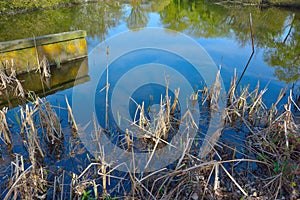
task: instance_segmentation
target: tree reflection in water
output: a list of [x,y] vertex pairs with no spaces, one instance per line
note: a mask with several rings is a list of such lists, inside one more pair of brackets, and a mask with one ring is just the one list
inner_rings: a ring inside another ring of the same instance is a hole
[[131,0],[130,6],[131,4],[131,10],[130,14],[127,19],[126,22],[127,22],[127,26],[129,29],[133,29],[142,28],[146,26],[149,20],[148,15],[148,14],[147,10],[142,7],[147,5],[141,5],[141,1],[139,0]]
[[[208,3],[201,0],[155,0],[151,1],[147,0],[132,0],[124,2],[114,1],[107,1],[51,10],[46,10],[11,16],[5,15],[1,16],[0,27],[0,41],[10,40],[61,32],[82,29],[87,31],[90,38],[97,38],[101,41],[103,41],[109,30],[125,23],[129,29],[145,28],[150,21],[150,13],[155,13],[159,15],[159,23],[163,27],[185,33],[196,38],[227,38],[236,42],[242,47],[249,45],[251,40],[249,29],[249,13],[252,13],[253,23],[253,27],[255,34],[255,46],[264,52],[264,61],[271,67],[275,69],[274,75],[281,81],[288,83],[296,82],[300,77],[300,12],[296,10],[292,11],[276,8],[263,8],[252,6],[247,7],[225,6]],[[131,10],[128,14],[127,11],[129,5]]]

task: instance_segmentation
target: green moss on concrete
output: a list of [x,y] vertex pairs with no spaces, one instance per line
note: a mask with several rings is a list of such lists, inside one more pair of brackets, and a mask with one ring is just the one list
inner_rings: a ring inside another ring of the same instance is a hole
[[86,41],[84,37],[87,34],[83,31],[75,31],[71,32],[49,35],[35,38],[30,38],[19,40],[11,41],[0,43],[0,69],[9,69],[13,65],[18,75],[23,72],[30,71],[38,68],[39,62],[46,59],[49,64],[54,66],[57,62],[61,63],[65,63],[76,59],[82,58],[87,56],[87,46]]

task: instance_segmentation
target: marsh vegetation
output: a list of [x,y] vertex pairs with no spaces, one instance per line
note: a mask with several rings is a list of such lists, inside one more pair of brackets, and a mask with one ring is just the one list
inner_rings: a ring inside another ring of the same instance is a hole
[[[224,198],[228,199],[247,198],[287,198],[296,199],[299,195],[300,146],[299,135],[299,122],[295,122],[295,115],[299,114],[300,110],[292,92],[283,90],[270,109],[263,104],[263,96],[268,88],[260,89],[259,84],[253,92],[247,87],[240,90],[236,89],[237,76],[232,79],[230,91],[226,94],[227,104],[224,117],[225,122],[224,127],[220,132],[221,137],[205,157],[199,157],[194,146],[188,143],[180,159],[171,165],[156,171],[147,174],[131,172],[126,173],[118,171],[118,166],[113,167],[106,163],[105,153],[95,159],[86,151],[77,134],[82,130],[77,126],[67,99],[64,106],[58,107],[52,105],[44,98],[33,96],[28,104],[15,111],[14,119],[7,116],[7,108],[2,108],[1,113],[1,138],[4,143],[1,148],[3,153],[1,164],[2,173],[6,174],[1,186],[3,192],[1,196],[5,199],[32,199],[36,198],[49,199],[65,198],[80,199],[98,198],[103,199],[117,198],[140,199],[181,199],[185,198],[198,199],[202,198],[207,199]],[[175,125],[171,125],[174,120],[174,113],[176,106],[176,98],[171,104],[169,97],[165,96],[161,101],[160,108],[151,124],[144,115],[143,105],[138,106],[140,117],[133,125],[138,127],[137,131],[144,133],[143,142],[152,146],[151,151],[155,151],[159,144],[169,145],[167,135]],[[220,99],[219,83],[219,77],[217,77],[214,86],[210,88],[204,88],[197,96],[193,95],[193,99],[197,99],[212,112],[218,112],[217,103]],[[188,111],[177,124],[191,130],[197,124],[190,119],[190,123],[184,122],[184,118],[188,116]],[[134,153],[133,148],[135,143],[128,134],[123,144],[128,151]],[[55,163],[61,160],[72,163],[79,168],[62,168]],[[110,130],[105,130],[95,126],[95,135],[108,134]],[[27,152],[21,155],[13,152],[17,146],[22,146]],[[63,123],[59,117],[69,115],[69,120]],[[278,104],[283,98],[287,98],[287,103],[283,105]],[[19,129],[11,128],[18,123]],[[5,164],[5,159],[13,161]]]

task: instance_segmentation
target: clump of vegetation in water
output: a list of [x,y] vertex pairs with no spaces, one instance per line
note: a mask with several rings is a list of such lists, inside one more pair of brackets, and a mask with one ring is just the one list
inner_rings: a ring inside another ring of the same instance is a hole
[[[0,90],[1,104],[8,103],[9,107],[13,107],[11,101],[15,101],[18,100],[22,102],[23,103],[25,103],[27,99],[25,98],[31,97],[30,91],[29,91],[23,87],[22,82],[24,82],[24,80],[18,80],[20,79],[19,75],[21,74],[16,71],[13,58],[11,61],[7,60],[6,60],[2,64],[2,68],[0,68]],[[41,61],[37,58],[38,64],[36,70],[32,73],[36,73],[38,74],[40,78],[43,91],[45,90],[43,82],[48,79],[47,78],[51,77],[51,74],[50,65],[45,55]]]
[[[4,193],[6,199],[17,197],[24,199],[38,198],[47,199],[65,198],[82,199],[111,199],[115,198],[142,199],[233,199],[258,198],[267,199],[286,198],[295,199],[299,198],[300,144],[300,128],[293,116],[299,109],[291,94],[287,96],[288,100],[282,112],[278,111],[279,103],[286,92],[282,91],[270,110],[263,103],[263,95],[267,89],[259,90],[259,85],[251,93],[247,87],[238,92],[236,86],[237,77],[235,77],[227,94],[227,106],[224,118],[225,126],[222,130],[218,130],[221,137],[211,149],[207,156],[201,158],[195,155],[193,147],[188,144],[180,159],[172,167],[168,167],[146,174],[140,174],[132,172],[122,173],[118,171],[118,166],[112,167],[106,160],[104,150],[97,159],[90,158],[83,148],[79,148],[80,141],[70,145],[69,159],[82,159],[86,162],[79,161],[80,170],[59,170],[57,166],[48,166],[46,159],[48,152],[44,150],[45,145],[53,145],[58,149],[55,154],[60,154],[61,145],[66,138],[62,131],[59,119],[47,101],[34,97],[32,104],[21,109],[21,132],[28,155],[14,155],[15,161],[11,162],[12,168],[9,184]],[[159,107],[165,111],[160,110],[156,116],[155,123],[150,124],[143,115],[143,105],[139,106],[141,118],[135,126],[139,126],[138,130],[145,132],[145,141],[151,143],[154,147],[163,142],[174,118],[172,111],[176,104],[175,100],[172,105],[166,96]],[[206,88],[202,90],[202,103],[208,103],[211,110],[217,111],[217,102],[221,100],[218,76],[212,88]],[[74,133],[72,137],[77,138],[76,133],[83,127],[78,127],[73,117],[71,107],[67,104],[66,110],[69,114]],[[229,135],[241,143],[237,145],[225,140]],[[96,135],[106,134],[110,130],[102,130],[95,126]],[[135,144],[129,136],[126,140],[129,151]],[[241,133],[245,134],[244,138],[239,138]],[[180,124],[191,127],[192,124]],[[192,99],[197,99],[194,93]]]
[[23,155],[15,154],[15,161],[11,162],[12,176],[10,180],[12,184],[9,184],[8,191],[4,198],[5,199],[17,198],[18,197],[22,199],[32,199],[45,198],[48,188],[47,175],[47,171],[43,166],[43,161],[45,157],[46,151],[49,145],[58,152],[63,140],[63,135],[59,121],[56,114],[50,106],[48,102],[36,97],[32,103],[32,105],[27,105],[23,108],[20,109],[19,125],[21,130],[20,135],[24,142],[24,146],[27,151],[28,157],[28,161],[26,162]]

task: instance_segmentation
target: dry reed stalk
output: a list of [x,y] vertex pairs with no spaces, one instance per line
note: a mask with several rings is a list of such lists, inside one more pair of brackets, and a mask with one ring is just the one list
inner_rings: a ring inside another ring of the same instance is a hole
[[[209,96],[209,88],[206,86],[205,85],[203,89],[198,91],[199,92],[201,92],[202,96],[201,100],[202,104],[201,103],[202,107],[205,103],[206,102],[208,102]],[[196,105],[196,101],[192,102],[194,101],[191,102],[195,105]],[[198,99],[198,94],[197,96],[197,101]]]
[[147,127],[149,123],[149,122],[146,116],[145,115],[144,102],[141,103],[143,104],[139,107],[138,107],[140,110],[139,121],[138,119],[139,123],[139,127]]
[[214,110],[217,110],[218,108],[218,103],[220,96],[221,89],[220,76],[220,70],[218,70],[215,81],[211,89],[210,88],[209,96],[210,108]]
[[92,183],[93,183],[93,187],[95,198],[96,199],[100,198],[98,196],[98,190],[97,185],[95,180],[93,180]]
[[272,106],[269,112],[269,126],[272,122],[272,119],[277,115],[278,111],[277,106],[281,100],[284,96],[286,92],[286,89],[281,89],[280,93],[277,98],[276,102],[272,104]]
[[40,56],[38,52],[37,44],[36,43],[35,36],[33,36],[34,40],[35,49],[36,59],[37,61],[36,72],[39,72],[41,76],[41,78],[49,78],[51,75],[50,69],[50,65],[45,55],[43,55],[43,57],[40,61]]
[[[146,128],[146,129],[148,128],[150,123],[149,122],[146,116],[145,117],[144,102],[142,102],[142,105],[138,105],[132,98],[131,100],[135,103],[136,103],[137,107],[132,124],[137,124],[135,123],[139,124],[137,126],[142,130]],[[139,113],[139,117],[138,115]]]
[[[24,163],[23,156],[18,154],[15,154],[15,162],[11,162],[12,175],[11,173],[12,178],[11,179],[13,183],[15,179],[16,180],[17,180],[21,173],[24,172]],[[16,189],[15,187],[11,187],[10,192],[9,190],[7,194],[5,195],[8,196],[13,192],[14,199],[16,199],[18,194]]]
[[104,157],[102,158],[101,173],[103,174],[102,179],[103,195],[106,195],[107,193],[107,174],[106,176],[107,171],[107,167],[105,163]]
[[[165,139],[167,138],[167,134],[168,128],[170,121],[170,115],[169,111],[170,107],[169,108],[170,104],[169,99],[166,99],[167,104],[166,102],[165,106],[162,101],[162,99],[160,103],[160,108],[158,113],[156,117],[157,117],[154,121],[156,122],[154,126],[153,133],[155,134],[156,138],[161,138]],[[158,139],[155,139],[155,143],[157,140]],[[166,105],[166,109],[165,107]]]
[[109,106],[108,99],[109,98],[108,95],[110,85],[109,82],[109,63],[108,65],[110,50],[109,46],[107,46],[106,51],[106,87],[105,85],[106,92],[106,96],[105,96],[106,98],[105,103],[106,101],[105,112],[105,128],[108,129],[109,122],[108,111]]
[[214,186],[214,190],[216,194],[220,188],[219,173],[219,163],[216,163],[214,167],[215,171],[215,175]]
[[204,90],[197,90],[199,91],[195,91],[191,94],[190,99],[193,103],[194,104],[196,104],[199,96],[199,92],[204,92]]
[[234,76],[232,80],[231,81],[229,90],[227,94],[228,94],[227,106],[233,105],[233,101],[234,102],[236,98],[235,94],[236,88],[236,83],[238,78],[237,76],[236,69],[234,69]]
[[249,96],[249,85],[245,88],[244,88],[242,92],[239,97],[238,97],[235,105],[237,109],[241,111],[241,116],[243,116],[244,117],[248,107],[247,104],[247,99]]
[[20,81],[16,76],[16,72],[13,66],[11,68],[11,73],[9,76],[0,69],[0,91],[6,90],[5,91],[8,93],[12,91],[14,91],[14,93],[13,93],[15,97],[20,97],[24,98],[25,96],[25,92],[23,87]]
[[259,93],[260,83],[258,79],[258,81],[255,89],[251,94],[251,99],[253,100],[257,99]]
[[16,86],[15,89],[14,96],[19,97],[20,97],[24,98],[25,96],[24,88],[23,87],[17,77],[16,71],[14,67],[13,60],[12,58],[12,64],[10,69],[11,71],[9,78],[14,81]]
[[12,143],[10,137],[10,132],[9,127],[7,123],[6,114],[8,110],[7,106],[6,108],[5,106],[4,109],[3,107],[1,111],[0,109],[0,139],[4,141],[6,144],[7,145],[10,147],[12,146]]
[[72,173],[72,177],[70,185],[70,198],[71,200],[74,192],[76,193],[76,187],[78,184],[78,175],[74,173]]
[[20,97],[25,98],[25,94],[24,89],[19,80],[17,79],[15,79],[17,85],[16,86],[14,96],[16,96]]
[[25,134],[27,141],[27,148],[31,162],[32,162],[34,170],[35,170],[36,164],[35,166],[36,160],[36,153],[39,153],[40,158],[44,158],[44,154],[40,145],[39,140],[37,129],[34,122],[33,117],[37,110],[27,105],[25,107],[25,111],[22,107],[20,111],[21,113],[21,123],[22,125],[21,132],[25,133]]
[[0,69],[0,81],[1,79],[0,84],[0,90],[1,90],[7,89],[8,83],[9,85],[12,81],[12,79],[4,73],[5,72]]
[[100,126],[99,126],[97,122],[96,116],[97,115],[93,114],[93,122],[94,126],[95,140],[96,144],[97,143],[98,150],[100,153],[102,148],[101,147],[100,141],[99,143],[100,139],[101,135],[100,135],[102,130]]
[[253,114],[253,112],[257,112],[260,107],[262,107],[262,98],[263,94],[267,91],[267,89],[263,89],[265,90],[260,91],[259,95],[257,96],[254,102],[251,106],[249,111],[249,115],[252,116]]
[[63,193],[64,189],[64,185],[65,175],[65,170],[63,170],[61,184],[62,182],[61,187],[61,192],[62,190],[61,195],[61,199],[64,199],[64,191]]
[[[165,118],[164,120],[167,128],[168,127],[170,126],[170,120],[171,104],[170,106],[171,102],[171,99],[170,99],[168,91],[169,91],[169,87],[170,77],[165,75],[166,83],[165,96],[164,100],[165,104]],[[159,113],[160,112],[162,108],[162,99],[160,103],[161,104],[160,109]]]
[[[136,116],[137,115],[138,111],[140,112],[139,121],[139,127],[144,131],[146,130],[147,133],[151,132],[150,136],[155,143],[155,146],[159,145],[157,139],[159,138],[165,140],[168,138],[168,135],[172,125],[171,124],[174,120],[174,114],[176,110],[178,103],[179,93],[179,89],[175,91],[175,95],[173,103],[171,105],[171,100],[166,91],[166,94],[163,100],[162,96],[160,102],[159,110],[154,116],[151,122],[149,121],[145,115],[144,105],[144,101],[141,106],[137,104],[137,110],[135,116]],[[149,138],[149,134],[145,134],[143,138]],[[151,137],[152,134],[155,138]],[[136,117],[134,119],[134,121],[136,121]],[[165,90],[168,91],[168,88]]]
[[75,119],[73,115],[72,109],[68,101],[67,97],[65,97],[66,102],[68,111],[68,121],[72,126],[72,127],[76,132],[78,131],[78,127],[76,123]]
[[41,60],[39,70],[42,76],[42,77],[47,78],[51,77],[50,65],[45,55],[44,54],[42,61]]
[[127,150],[130,150],[132,146],[133,142],[133,141],[130,136],[129,133],[128,129],[126,129],[126,132],[125,137],[127,146]]
[[35,50],[37,64],[36,68],[37,66],[37,70],[41,75],[42,73],[42,69],[41,68],[39,56],[36,42],[35,36],[33,35]]
[[244,195],[244,196],[248,197],[248,195],[245,191],[237,182],[231,175],[227,170],[221,163],[220,165],[225,172],[234,183],[238,188]]
[[176,91],[175,89],[175,95],[173,103],[171,108],[171,112],[169,113],[173,114],[174,114],[174,113],[176,110],[176,108],[179,102],[178,102],[180,90],[180,89],[179,87]]
[[190,138],[185,146],[184,150],[181,156],[178,161],[175,170],[176,168],[176,170],[180,168],[183,160],[186,155],[190,150],[192,143],[194,139],[192,138]]
[[11,63],[10,72],[10,76],[16,77],[16,70],[14,64],[14,59],[11,59]]
[[57,176],[55,176],[54,179],[53,192],[53,193],[52,197],[53,195],[52,200],[55,200],[56,193],[57,185],[56,187],[57,181]]

